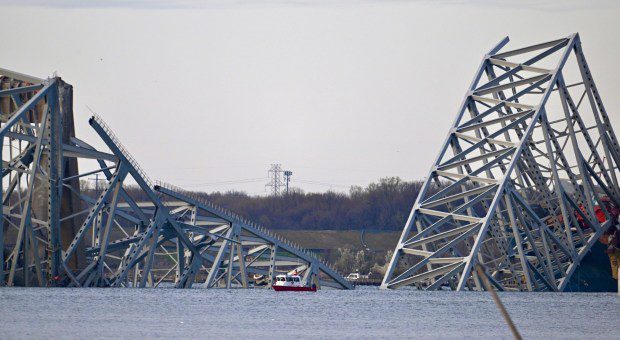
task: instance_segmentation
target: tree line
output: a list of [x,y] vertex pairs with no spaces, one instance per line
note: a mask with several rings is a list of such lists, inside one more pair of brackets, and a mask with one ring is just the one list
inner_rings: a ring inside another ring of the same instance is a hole
[[[357,230],[398,231],[402,230],[411,209],[423,185],[423,181],[405,181],[397,177],[387,177],[363,187],[353,185],[347,193],[329,191],[321,193],[306,193],[299,189],[293,188],[289,193],[276,196],[252,196],[240,191],[216,192],[212,193],[198,192],[193,193],[220,206],[236,213],[270,229],[285,230]],[[95,189],[92,184],[84,180],[80,182],[81,192],[92,197],[98,195],[103,188]],[[147,196],[137,187],[128,186],[125,190],[137,201],[148,200]],[[428,192],[435,192],[440,188],[434,185]]]
[[391,231],[396,231],[402,229],[414,202],[421,189],[423,182],[419,181],[405,181],[397,177],[381,178],[377,183],[372,183],[365,187],[355,186],[351,187],[348,193],[338,193],[330,191],[322,193],[305,193],[300,190],[292,190],[287,194],[276,196],[250,196],[243,192],[233,191],[229,192],[197,193],[212,202],[250,219],[270,229],[291,230],[344,230],[367,229]]

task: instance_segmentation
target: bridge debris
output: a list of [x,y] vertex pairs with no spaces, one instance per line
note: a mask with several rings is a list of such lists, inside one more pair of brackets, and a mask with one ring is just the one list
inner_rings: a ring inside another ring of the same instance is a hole
[[[179,288],[189,288],[198,282],[207,288],[221,287],[232,288],[270,287],[277,274],[296,272],[309,284],[344,289],[353,288],[344,278],[313,254],[237,215],[216,206],[193,194],[168,184],[154,184],[104,121],[96,114],[88,121],[109,150],[98,150],[73,135],[72,87],[56,77],[43,80],[0,68],[3,83],[0,92],[0,137],[3,141],[0,190],[3,200],[0,218],[4,222],[0,234],[0,285],[92,287],[157,287],[167,283]],[[95,174],[103,175],[106,183],[96,197],[90,197],[80,186],[80,179]],[[90,170],[78,172],[78,159],[80,167]]]
[[[479,275],[473,268],[478,263],[488,280],[499,290],[544,291],[564,291],[573,273],[602,233],[617,222],[605,202],[609,199],[614,207],[620,207],[620,195],[618,183],[618,166],[620,162],[620,146],[583,53],[579,35],[575,34],[565,38],[513,50],[503,50],[509,39],[504,39],[485,55],[468,90],[455,120],[409,216],[382,283],[382,288],[398,288],[409,284],[428,291],[448,287],[454,290],[483,289]],[[600,223],[595,209],[600,209],[605,216]]]

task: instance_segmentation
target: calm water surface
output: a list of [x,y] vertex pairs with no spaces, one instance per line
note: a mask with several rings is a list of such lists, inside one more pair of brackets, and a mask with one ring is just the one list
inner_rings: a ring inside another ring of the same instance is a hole
[[[510,338],[509,331],[488,294],[476,292],[423,292],[412,290],[385,291],[370,287],[363,287],[353,291],[322,290],[317,293],[278,293],[268,290],[235,290],[115,289],[74,289],[0,288],[0,339],[79,338],[221,338],[240,337],[289,339],[298,338]],[[525,338],[620,339],[620,297],[615,294],[561,293],[501,293],[500,296]]]

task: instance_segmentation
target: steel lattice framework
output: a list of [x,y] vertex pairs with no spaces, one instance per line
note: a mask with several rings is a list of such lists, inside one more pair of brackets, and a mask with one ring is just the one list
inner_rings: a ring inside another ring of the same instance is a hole
[[[73,135],[72,87],[56,77],[44,80],[0,68],[2,83],[0,91],[0,137],[3,141],[0,190],[3,202],[0,218],[3,223],[0,234],[0,285],[100,287],[109,286],[136,287],[157,287],[163,282],[172,282],[177,288],[189,288],[196,282],[204,283],[204,287],[250,287],[262,282],[269,288],[276,274],[298,272],[305,282],[342,289],[353,288],[346,280],[314,255],[241,217],[216,206],[193,194],[167,184],[153,184],[106,124],[96,114],[88,122],[108,148],[101,152]],[[80,188],[80,178],[101,173],[107,181],[98,196],[92,197]],[[81,168],[86,163],[93,170],[78,172],[78,159]]]
[[[620,208],[620,194],[618,188],[618,165],[620,161],[620,150],[617,139],[583,53],[579,34],[568,37],[515,50],[501,51],[508,42],[507,37],[485,55],[467,92],[455,120],[412,209],[390,263],[382,284],[382,288],[396,288],[409,285],[428,290],[448,286],[455,290],[473,289],[482,290],[480,279],[473,266],[480,263],[491,283],[500,290],[545,291],[562,291],[586,254],[604,231],[612,224],[610,203]],[[596,209],[605,214],[602,224],[596,216]]]

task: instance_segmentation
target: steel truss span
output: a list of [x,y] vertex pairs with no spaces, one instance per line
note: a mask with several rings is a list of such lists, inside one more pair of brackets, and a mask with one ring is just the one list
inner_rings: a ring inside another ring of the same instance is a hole
[[[0,190],[3,202],[0,218],[3,223],[0,234],[0,285],[92,287],[143,287],[174,286],[178,288],[191,288],[196,282],[207,288],[246,288],[258,286],[270,287],[277,274],[297,272],[307,284],[344,289],[353,288],[344,278],[311,253],[237,215],[216,206],[191,193],[167,184],[154,184],[122,145],[109,127],[96,114],[88,122],[101,139],[107,150],[98,150],[74,135],[72,103],[72,87],[57,77],[44,80],[0,68],[0,137],[3,141]],[[106,180],[93,196],[79,184],[96,174]]]
[[485,55],[467,92],[455,119],[409,216],[382,283],[382,288],[397,288],[410,285],[427,290],[450,288],[454,290],[482,290],[481,279],[473,268],[478,263],[484,268],[484,274],[497,290],[544,291],[563,291],[583,258],[600,236],[613,222],[612,206],[620,207],[620,194],[618,188],[618,165],[620,161],[620,148],[615,134],[583,53],[579,34],[519,49],[503,49],[509,41],[507,37]]

